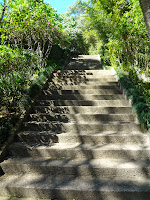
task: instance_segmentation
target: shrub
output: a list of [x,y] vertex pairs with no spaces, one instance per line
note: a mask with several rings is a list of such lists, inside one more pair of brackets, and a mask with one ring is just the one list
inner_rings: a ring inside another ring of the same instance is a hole
[[7,106],[14,103],[15,105],[16,100],[20,98],[30,84],[30,80],[32,76],[35,72],[40,70],[41,68],[39,64],[39,57],[35,55],[35,53],[31,51],[27,50],[17,49],[12,49],[8,46],[2,45],[0,45],[0,49],[1,53],[0,58],[0,100],[1,98],[0,104],[3,105]]
[[[141,84],[140,84],[143,88],[143,90],[139,89],[135,83],[133,82],[133,78],[129,75],[127,75],[119,70],[117,70],[117,73],[120,79],[120,81],[125,90],[127,95],[132,101],[133,106],[134,110],[136,113],[138,117],[139,121],[141,124],[143,128],[143,129],[148,130],[150,127],[150,103],[149,98],[150,100],[150,95],[146,95],[144,92],[145,88],[144,89],[145,83],[141,82]],[[150,90],[150,85],[149,88]]]
[[53,69],[59,67],[53,63],[46,67],[40,67],[39,62],[40,58],[36,54],[30,50],[12,49],[8,46],[0,45],[0,51],[2,52],[0,56],[0,145],[9,137],[10,131],[15,125],[19,119],[23,111],[26,110],[31,102],[39,92],[48,77]]

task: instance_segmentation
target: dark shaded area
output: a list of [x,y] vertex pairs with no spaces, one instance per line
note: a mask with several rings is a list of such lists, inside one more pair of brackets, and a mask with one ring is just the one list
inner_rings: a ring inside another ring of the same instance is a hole
[[0,177],[5,174],[1,167],[0,168]]
[[13,99],[12,103],[6,106],[6,112],[8,108],[8,111],[10,112],[6,113],[0,112],[1,116],[0,117],[0,151],[4,145],[8,146],[6,144],[9,138],[12,134],[12,130],[17,126],[21,119],[20,118],[20,117],[26,109],[27,112],[29,112],[30,106],[35,100],[40,93],[42,89],[44,86],[45,82],[48,77],[51,77],[51,74],[53,70],[59,68],[58,66],[47,66],[43,72],[40,72],[38,78],[32,82],[29,89],[25,91],[21,94],[20,99],[16,98]]
[[80,55],[76,57],[71,59],[71,60],[68,61],[68,63],[66,63],[65,69],[82,70],[90,70],[103,69],[102,63],[100,63],[99,59],[98,61],[98,56],[95,56],[94,60],[92,56],[91,57],[89,56],[82,56]]
[[51,51],[51,52],[48,58],[48,62],[52,60],[59,65],[64,66],[65,62],[65,61],[67,58],[67,56],[64,49],[61,48],[57,45],[53,45]]

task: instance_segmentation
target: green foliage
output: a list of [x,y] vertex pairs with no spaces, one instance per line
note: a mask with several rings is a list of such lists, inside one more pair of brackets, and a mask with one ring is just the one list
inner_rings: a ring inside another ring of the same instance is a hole
[[51,6],[40,1],[21,0],[17,0],[8,4],[8,8],[6,11],[6,16],[3,20],[3,26],[1,29],[2,34],[1,37],[5,44],[9,43],[11,47],[20,48],[30,49],[36,52],[37,55],[40,56],[41,65],[46,64],[46,60],[49,55],[51,50],[52,44],[57,44],[61,45],[61,43],[65,37],[65,34],[62,29],[61,25],[57,19],[57,15],[55,11]]
[[74,16],[67,14],[62,14],[60,15],[59,16],[59,21],[61,22],[62,26],[63,29],[65,33],[67,33],[68,38],[67,36],[66,44],[64,48],[64,52],[67,56],[68,57],[74,55],[82,54],[86,54],[87,52],[87,47],[82,34],[82,17],[80,16]]
[[31,85],[28,91],[28,94],[31,99],[32,99],[39,94],[39,93],[43,87],[43,83],[44,84],[51,73],[53,69],[57,69],[57,65],[53,64],[52,66],[48,66],[44,69],[42,70],[44,71],[39,72],[37,78],[34,80],[33,80]]
[[31,102],[31,101],[39,92],[43,86],[44,83],[53,69],[58,67],[51,59],[60,64],[64,64],[64,60],[73,53],[82,53],[84,50],[82,35],[78,26],[77,19],[68,15],[58,15],[52,6],[43,2],[42,0],[38,1],[34,0],[5,0],[0,9],[1,13],[0,20],[1,25],[0,30],[0,83],[0,143],[7,138],[11,129],[16,123],[24,107],[25,110]]
[[126,89],[127,93],[132,101],[135,109],[144,128],[148,129],[150,122],[150,86],[149,82],[142,82],[144,81],[138,77],[143,73],[149,76],[150,63],[149,61],[150,43],[147,32],[139,2],[138,0],[132,0],[128,1],[124,0],[113,0],[109,1],[105,0],[90,0],[85,10],[83,20],[82,34],[85,41],[88,47],[90,54],[100,54],[101,59],[104,65],[108,67],[111,66],[115,68],[124,71],[127,76],[124,75],[121,79],[121,81]]
[[80,19],[69,15],[70,14],[64,14],[60,15],[56,13],[56,12],[52,6],[48,4],[46,4],[42,1],[28,0],[9,0],[7,3],[7,8],[4,15],[6,15],[3,19],[3,25],[1,29],[1,44],[10,44],[10,47],[14,48],[23,49],[29,49],[36,52],[36,53],[40,58],[40,64],[45,65],[47,59],[50,55],[52,47],[54,46],[58,46],[65,51],[65,55],[72,53],[80,54],[85,53],[85,45],[82,37]]
[[[148,130],[150,127],[150,94],[145,96],[145,90],[146,90],[144,82],[143,84],[141,83],[139,88],[137,85],[136,85],[131,75],[126,75],[122,72],[118,71],[118,76],[120,77],[120,81],[124,88],[128,97],[132,100],[133,107],[143,128],[144,129]],[[150,90],[150,84],[149,86],[149,92]],[[142,86],[142,91],[141,89]]]
[[0,49],[1,53],[0,58],[0,95],[1,99],[0,103],[3,105],[9,105],[10,102],[15,101],[15,99],[21,98],[20,97],[22,92],[24,92],[29,85],[30,84],[30,80],[32,76],[36,71],[40,69],[39,64],[40,60],[38,56],[36,56],[34,52],[28,50],[14,49],[14,50],[9,47],[4,45],[0,45]]
[[150,68],[149,60],[150,44],[144,21],[142,12],[138,0],[132,0],[128,1],[124,0],[115,1],[99,0],[91,0],[89,5],[87,6],[86,11],[87,15],[85,15],[84,22],[85,20],[84,26],[83,33],[85,40],[89,47],[90,54],[93,54],[92,50],[100,55],[106,65],[110,64],[114,67],[120,67],[129,72],[133,68],[137,70],[140,69],[141,73],[146,71]]
[[[21,115],[25,110],[27,110],[33,99],[38,95],[53,69],[59,69],[59,68],[56,64],[52,63],[47,65],[47,67],[41,68],[36,69],[35,67],[32,68],[29,64],[27,68],[28,61],[30,64],[30,60],[24,60],[22,57],[24,55],[22,51],[22,54],[16,50],[11,51],[11,48],[9,54],[7,51],[7,55],[9,55],[9,61],[10,63],[12,57],[12,62],[15,66],[14,59],[14,54],[16,55],[15,59],[17,62],[21,58],[22,58],[22,63],[18,63],[20,64],[19,68],[16,67],[16,69],[8,71],[6,66],[6,71],[3,70],[3,74],[0,77],[0,81],[1,85],[0,86],[0,107],[0,145],[6,141],[10,133],[11,129],[15,126]],[[32,55],[31,59],[34,59],[34,55]],[[35,61],[34,64],[36,64]]]
[[70,14],[79,15],[84,13],[88,4],[89,3],[81,0],[76,0],[78,1],[74,2],[74,4],[68,7],[67,12]]

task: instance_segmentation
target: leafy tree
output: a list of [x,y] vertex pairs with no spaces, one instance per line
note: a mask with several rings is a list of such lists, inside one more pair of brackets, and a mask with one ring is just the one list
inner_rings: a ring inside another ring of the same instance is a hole
[[68,45],[67,48],[68,48],[70,52],[77,54],[86,54],[87,52],[87,48],[83,38],[82,31],[82,17],[76,16],[71,15],[67,13],[67,14],[60,15],[61,19],[61,22],[63,30],[68,34],[67,41],[68,41]]
[[134,68],[139,69],[142,71],[147,71],[149,67],[149,59],[148,55],[149,49],[149,42],[147,33],[144,21],[142,12],[138,0],[132,0],[128,1],[124,0],[113,0],[109,1],[103,0],[91,0],[89,5],[86,10],[87,16],[85,17],[85,21],[87,24],[85,27],[85,31],[83,31],[83,35],[88,42],[91,50],[91,46],[97,49],[97,53],[100,53],[103,58],[104,62],[109,63],[114,66],[119,66],[123,67],[123,69],[128,71]]
[[52,44],[57,43],[61,43],[60,37],[64,38],[63,32],[61,28],[61,24],[56,21],[55,19],[56,13],[54,9],[49,5],[45,4],[43,1],[19,0],[14,1],[16,2],[11,2],[9,3],[9,7],[13,9],[7,9],[6,14],[6,16],[4,20],[4,26],[2,29],[2,38],[5,44],[10,44],[13,48],[15,47],[23,49],[23,48],[28,49],[30,49],[36,52],[39,57],[40,55],[41,63],[41,64],[45,63],[50,53],[52,46]]
[[0,3],[0,27],[2,28],[3,23],[3,19],[5,15],[5,12],[7,8],[8,4],[10,1],[4,0],[3,3]]
[[69,14],[80,15],[84,13],[85,13],[86,8],[88,4],[89,3],[81,0],[76,0],[78,1],[74,1],[76,2],[72,5],[68,7],[67,11]]
[[143,12],[144,17],[147,28],[149,35],[149,39],[150,37],[150,1],[148,0],[139,0],[140,2],[141,7]]

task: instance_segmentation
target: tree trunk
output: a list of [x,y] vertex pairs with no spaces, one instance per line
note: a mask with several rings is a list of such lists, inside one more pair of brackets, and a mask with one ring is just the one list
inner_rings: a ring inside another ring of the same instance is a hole
[[150,0],[139,0],[140,2],[140,3],[144,17],[148,32],[149,36],[150,39]]

